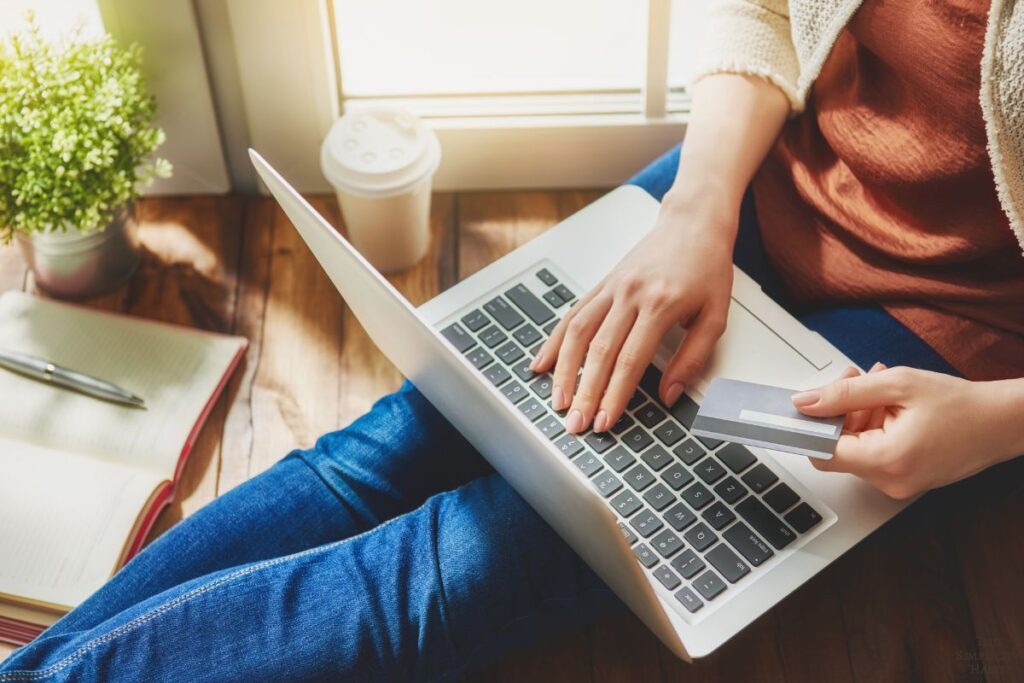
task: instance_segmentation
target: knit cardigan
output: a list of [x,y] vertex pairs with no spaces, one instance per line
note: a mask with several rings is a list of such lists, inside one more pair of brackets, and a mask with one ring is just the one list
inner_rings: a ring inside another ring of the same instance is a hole
[[[862,0],[711,0],[692,80],[716,73],[740,73],[764,78],[782,90],[789,100],[793,115],[803,110],[808,93],[839,35],[861,4]],[[981,64],[980,102],[986,129],[988,151],[999,200],[1024,255],[1024,0],[992,0]]]

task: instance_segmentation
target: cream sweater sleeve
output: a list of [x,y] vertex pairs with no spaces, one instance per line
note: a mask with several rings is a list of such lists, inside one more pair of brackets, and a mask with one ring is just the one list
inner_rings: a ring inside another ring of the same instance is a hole
[[781,89],[790,101],[792,115],[802,111],[804,102],[797,89],[799,65],[792,39],[787,0],[711,0],[707,9],[691,81],[695,82],[705,76],[717,73],[736,73],[756,76],[766,79]]

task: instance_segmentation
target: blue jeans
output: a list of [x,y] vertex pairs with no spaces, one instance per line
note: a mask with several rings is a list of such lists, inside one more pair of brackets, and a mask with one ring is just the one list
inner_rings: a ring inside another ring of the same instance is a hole
[[[223,495],[157,539],[88,600],[0,666],[0,681],[240,680],[444,681],[503,653],[625,608],[600,580],[408,382],[349,427],[323,436],[312,449],[293,452],[267,471]],[[800,318],[865,367],[877,360],[951,372],[951,368],[921,341],[879,308],[857,307],[802,312]],[[761,250],[751,203],[746,201],[735,262],[775,293],[775,278]],[[632,180],[660,199],[674,177],[678,150],[671,151]]]

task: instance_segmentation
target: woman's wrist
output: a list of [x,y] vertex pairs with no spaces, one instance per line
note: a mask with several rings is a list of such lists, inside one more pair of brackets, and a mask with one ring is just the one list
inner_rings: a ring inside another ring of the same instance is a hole
[[993,459],[992,464],[1012,459],[1024,453],[1024,378],[1008,380],[977,382],[971,383],[980,409],[978,417],[981,427],[989,437],[982,442],[994,444],[996,451],[990,454]]
[[709,183],[701,183],[699,187],[694,183],[677,183],[664,196],[662,202],[662,213],[674,224],[673,218],[678,217],[681,227],[696,226],[706,234],[708,230],[727,240],[730,248],[735,238],[738,227],[740,198],[736,198],[725,188]]

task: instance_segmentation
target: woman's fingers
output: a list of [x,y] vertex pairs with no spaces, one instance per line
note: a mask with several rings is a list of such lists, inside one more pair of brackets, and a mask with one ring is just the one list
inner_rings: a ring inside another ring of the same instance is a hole
[[557,360],[553,374],[552,389],[552,407],[557,411],[563,410],[569,406],[575,393],[577,375],[592,339],[602,324],[612,305],[612,297],[597,296],[577,311],[567,323],[560,347],[557,351]]
[[822,417],[842,415],[858,410],[870,410],[899,404],[906,396],[906,387],[898,368],[860,376],[839,379],[820,388],[795,394],[792,398],[795,408],[808,415]]
[[595,431],[604,431],[614,425],[624,411],[645,370],[653,358],[662,337],[672,322],[667,319],[657,317],[641,310],[620,350],[604,395],[601,400],[598,414],[605,413],[600,419],[602,423],[602,430],[595,421]]
[[677,401],[683,390],[704,365],[715,344],[725,330],[725,315],[705,308],[688,329],[687,334],[668,363],[663,374],[659,389],[660,398],[669,407]]
[[530,369],[537,374],[545,372],[555,365],[563,341],[569,325],[573,318],[590,303],[602,289],[602,285],[601,283],[578,300],[563,317],[553,330],[530,364]]
[[[604,394],[620,351],[636,319],[636,310],[629,306],[614,303],[590,343],[586,353],[582,377],[576,390],[565,422],[567,431],[574,434],[585,430],[595,418],[598,406]],[[609,426],[606,422],[607,415],[602,413],[595,422],[595,430],[601,431]]]
[[[844,429],[850,433],[862,432],[871,416],[871,410],[858,410],[847,414],[844,423]],[[841,374],[840,378],[847,378],[859,376],[860,372],[855,367],[849,367]],[[877,364],[868,372],[874,372],[879,365]]]

